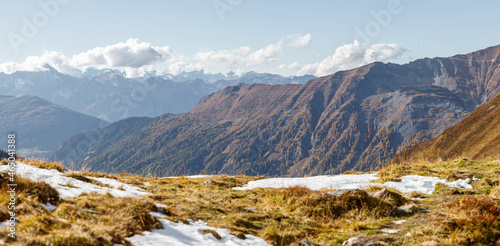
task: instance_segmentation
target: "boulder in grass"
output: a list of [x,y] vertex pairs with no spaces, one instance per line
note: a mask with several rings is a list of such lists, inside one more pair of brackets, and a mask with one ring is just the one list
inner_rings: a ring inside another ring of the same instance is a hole
[[411,204],[407,205],[401,206],[395,209],[391,214],[392,216],[401,217],[406,216],[410,216],[414,214],[419,210],[417,206],[414,204]]
[[342,246],[364,246],[366,242],[366,240],[359,237],[352,237],[342,243]]

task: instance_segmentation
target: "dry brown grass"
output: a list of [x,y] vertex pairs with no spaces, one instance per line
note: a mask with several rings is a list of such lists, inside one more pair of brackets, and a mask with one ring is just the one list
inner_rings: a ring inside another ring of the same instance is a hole
[[64,174],[62,175],[68,177],[72,178],[85,182],[93,184],[98,186],[110,188],[114,188],[112,186],[105,184],[99,181],[94,179],[88,178],[89,177],[78,172],[72,172],[70,173]]
[[[16,195],[30,199],[42,203],[51,203],[56,204],[60,201],[59,195],[57,191],[47,184],[43,182],[33,182],[27,179],[22,178],[16,175],[14,175],[15,184],[18,184],[15,188],[16,192]],[[6,173],[0,173],[0,189],[5,198],[7,198],[8,184],[13,182],[9,182],[9,178],[12,178]],[[7,202],[7,199],[2,202]]]
[[[144,231],[162,227],[160,222],[148,213],[152,211],[157,211],[153,200],[146,198],[116,198],[109,195],[93,194],[83,194],[79,197],[62,200],[56,190],[44,182],[35,182],[14,175],[16,185],[16,215],[20,220],[17,226],[16,236],[15,240],[7,236],[7,229],[0,229],[0,244],[17,245],[111,245],[115,243],[131,245],[125,238]],[[7,210],[10,195],[7,191],[10,176],[6,173],[0,173],[0,221],[5,221],[10,217]],[[28,162],[38,167],[50,168],[59,166],[37,161]],[[82,175],[70,174],[72,178],[84,179],[97,185],[104,186],[101,182],[94,182]],[[42,205],[49,203],[57,206],[56,211],[48,212]]]
[[67,170],[61,163],[51,162],[47,162],[39,160],[33,160],[23,159],[19,161],[21,161],[25,163],[39,168],[48,169],[54,169],[60,171],[58,172],[63,172]]
[[130,245],[124,238],[146,231],[162,227],[159,221],[148,213],[157,210],[151,200],[140,198],[116,198],[109,195],[93,194],[86,194],[79,197],[63,200],[59,203],[56,210],[49,212],[42,207],[40,203],[20,195],[19,214],[20,222],[17,227],[16,240],[12,240],[6,235],[6,231],[0,231],[0,239],[13,245],[111,245],[116,243]]
[[[341,242],[348,237],[358,233],[368,233],[379,226],[396,206],[403,204],[407,200],[392,190],[389,195],[383,200],[371,197],[364,191],[345,194],[339,197],[329,195],[324,191],[313,191],[303,187],[297,187],[278,189],[257,189],[246,191],[234,190],[230,187],[242,186],[251,180],[259,179],[254,177],[240,176],[213,176],[205,178],[152,179],[147,191],[155,194],[153,198],[168,207],[163,210],[171,220],[176,221],[190,219],[201,219],[216,227],[229,229],[234,235],[251,234],[261,237],[275,245],[287,245],[298,240],[306,238],[319,244],[333,244]],[[204,184],[207,179],[212,180],[211,184]]]
[[[114,198],[109,195],[85,194],[79,197],[61,200],[48,185],[19,179],[24,190],[19,196],[19,209],[20,217],[17,245],[109,245],[114,243],[129,244],[124,238],[161,226],[158,220],[148,214],[152,211],[163,212],[171,221],[203,220],[213,227],[229,229],[233,235],[244,238],[244,234],[252,234],[263,238],[274,245],[287,245],[304,238],[321,245],[337,245],[352,236],[378,237],[391,245],[420,245],[426,241],[433,241],[443,245],[463,245],[474,242],[478,245],[491,245],[491,241],[481,239],[480,234],[488,235],[497,241],[496,224],[483,224],[497,219],[496,208],[499,187],[500,161],[495,160],[472,161],[465,158],[453,161],[429,163],[420,161],[410,166],[389,166],[379,171],[380,180],[394,180],[403,175],[413,174],[438,176],[450,180],[475,176],[482,180],[473,182],[474,190],[464,190],[438,185],[434,194],[428,195],[417,193],[403,194],[388,188],[386,196],[380,199],[366,194],[381,189],[377,187],[346,193],[338,197],[327,194],[328,190],[314,191],[301,187],[276,189],[264,188],[243,191],[231,189],[263,177],[235,176],[213,176],[202,178],[147,178],[123,173],[118,175],[92,173],[87,171],[75,172],[65,175],[92,183],[88,177],[105,177],[141,187],[153,195],[149,197],[131,198]],[[408,220],[397,235],[381,236],[380,229],[391,224],[391,220],[399,220],[389,216],[391,211],[398,206],[409,203],[411,198],[425,199],[413,201],[421,208],[431,210],[430,214],[419,214],[404,219]],[[57,205],[57,209],[50,213],[40,205],[47,202]],[[476,213],[486,213],[493,213],[482,221],[470,215]],[[0,200],[4,205],[8,198],[4,189]],[[0,219],[6,216],[6,211],[0,209]],[[6,240],[5,232],[0,232],[0,239]],[[463,206],[464,201],[478,206]],[[158,208],[153,203],[160,203],[166,206]],[[412,237],[404,237],[405,232],[410,232]],[[485,209],[476,210],[484,204]],[[202,232],[214,234],[211,230]],[[479,223],[482,227],[473,226]],[[479,200],[466,200],[470,198]]]
[[424,200],[420,202],[420,207],[430,210],[431,213],[418,215],[407,222],[405,229],[413,235],[400,240],[395,244],[406,245],[420,245],[424,242],[434,242],[438,245],[500,245],[500,222],[500,205],[499,201],[494,199],[498,197],[500,170],[500,160],[493,159],[487,160],[471,160],[467,158],[460,158],[455,160],[434,162],[420,161],[414,162],[409,165],[393,165],[385,167],[379,172],[380,180],[392,180],[403,175],[413,175],[436,176],[450,180],[462,179],[475,177],[481,179],[477,181],[472,181],[473,189],[461,189],[449,187],[441,184],[437,184],[434,194],[422,196]]

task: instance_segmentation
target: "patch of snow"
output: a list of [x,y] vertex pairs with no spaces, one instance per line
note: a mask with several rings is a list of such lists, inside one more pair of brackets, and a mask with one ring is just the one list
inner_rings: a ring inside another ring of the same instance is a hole
[[[86,177],[92,179],[93,179],[107,185],[109,185],[121,191],[125,191],[129,194],[133,196],[141,196],[149,193],[144,192],[144,189],[127,184],[126,184],[114,179],[106,178],[100,177],[102,178],[90,177]],[[118,197],[123,197],[128,195],[120,193],[115,194],[111,193],[113,196]]]
[[[127,239],[133,246],[158,246],[165,245],[188,246],[194,245],[213,246],[220,246],[229,245],[233,246],[237,245],[246,246],[250,246],[271,245],[261,238],[256,237],[252,235],[246,235],[247,239],[243,240],[235,236],[231,235],[229,231],[225,229],[219,229],[207,226],[206,222],[200,221],[195,222],[189,219],[189,226],[181,222],[175,223],[165,219],[159,219],[165,229],[152,230],[151,232],[146,231],[142,233],[144,235],[135,235]],[[219,240],[215,238],[212,234],[205,234],[201,232],[205,229],[212,230],[217,232],[222,238]]]
[[401,177],[401,182],[388,182],[381,184],[371,183],[372,181],[377,180],[376,173],[369,174],[358,174],[327,176],[318,176],[302,178],[271,178],[248,182],[244,187],[233,187],[234,190],[248,190],[258,188],[284,188],[298,186],[302,186],[312,190],[329,189],[365,189],[371,186],[383,185],[384,186],[396,189],[403,193],[407,193],[415,191],[425,194],[432,194],[437,183],[441,183],[453,187],[469,189],[473,187],[469,184],[471,179],[459,180],[451,182],[435,177],[430,177],[415,175],[410,175]]
[[162,213],[158,212],[149,212],[150,215],[157,218],[167,218],[168,216]]
[[19,224],[19,219],[18,217],[14,217],[15,220],[13,221],[9,221],[9,220],[2,222],[0,222],[0,228],[7,228],[11,226],[11,223],[14,223],[16,226],[18,222]]
[[251,181],[243,187],[234,187],[233,190],[248,190],[258,188],[285,188],[297,186],[302,186],[312,190],[329,189],[362,189],[370,187],[372,181],[379,179],[376,177],[377,173],[373,173],[371,174],[351,174],[347,175],[325,176],[319,176],[300,178],[271,178]]
[[410,200],[418,201],[422,201],[426,199],[422,198],[410,198]]
[[155,206],[159,208],[166,208],[169,206],[163,205],[165,204],[155,203]]
[[399,220],[397,221],[393,221],[394,224],[398,224],[398,225],[402,224],[408,220]]
[[390,234],[395,234],[399,232],[401,230],[397,229],[381,229],[382,232]]
[[[23,163],[17,162],[17,168],[16,173],[20,176],[35,182],[42,181],[48,184],[59,192],[59,196],[64,199],[72,197],[76,197],[83,193],[87,193],[96,192],[102,194],[110,193],[113,197],[133,197],[150,194],[142,191],[139,188],[118,182],[122,186],[124,190],[120,190],[115,188],[110,188],[98,186],[93,184],[81,181],[70,177],[62,176],[64,174],[54,169],[45,169],[39,168],[29,165]],[[8,170],[8,165],[4,165],[0,167],[0,172],[4,172]],[[105,180],[103,183],[109,182]],[[111,183],[116,184],[116,183],[109,181]]]
[[432,194],[434,191],[436,183],[441,183],[447,185],[451,187],[464,188],[469,189],[473,187],[469,184],[471,180],[468,178],[464,180],[460,179],[452,182],[447,181],[438,177],[430,177],[415,175],[407,175],[409,176],[404,176],[400,178],[402,182],[386,182],[384,185],[388,187],[396,189],[403,193],[409,193],[415,191],[425,194]]
[[45,204],[41,204],[46,210],[50,212],[56,209],[57,207],[49,203]]
[[56,218],[56,220],[63,222],[69,222],[65,219],[61,218]]
[[3,222],[0,222],[0,228],[8,228],[9,226],[9,222],[7,221]]
[[479,181],[480,179],[475,177],[474,175],[472,179],[474,181]]

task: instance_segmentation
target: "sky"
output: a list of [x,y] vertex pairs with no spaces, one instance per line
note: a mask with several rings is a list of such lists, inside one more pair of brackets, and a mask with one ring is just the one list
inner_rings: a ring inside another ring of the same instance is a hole
[[67,74],[77,75],[90,67],[101,69],[118,69],[126,72],[128,77],[138,77],[152,71],[161,74],[204,69],[211,73],[235,71],[238,75],[248,71],[275,73],[287,76],[309,74],[321,76],[377,61],[403,64],[416,59],[427,57],[443,57],[467,53],[500,44],[500,34],[498,30],[500,1],[472,1],[382,0],[318,1],[276,0],[272,1],[254,0],[146,0],[142,1],[122,0],[48,0],[18,1],[8,0],[1,3],[0,14],[0,72],[11,73],[18,71],[42,71],[46,63]]

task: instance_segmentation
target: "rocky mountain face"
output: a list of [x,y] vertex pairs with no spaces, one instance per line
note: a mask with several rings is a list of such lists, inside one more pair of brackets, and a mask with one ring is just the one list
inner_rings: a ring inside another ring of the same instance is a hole
[[[57,150],[53,153],[57,159],[70,161],[76,165],[99,171],[119,172],[123,171],[161,176],[205,173],[216,174],[220,173],[233,174],[296,176],[339,173],[349,170],[370,170],[380,167],[397,153],[424,139],[435,137],[464,118],[477,107],[491,99],[500,92],[499,56],[500,45],[468,54],[444,58],[422,59],[403,65],[374,63],[354,69],[311,80],[305,84],[269,85],[260,84],[231,86],[204,97],[196,107],[184,114],[158,116],[141,129],[124,137],[114,136],[111,129],[119,127],[113,124],[101,135],[102,139],[114,138],[115,144],[100,146],[98,142],[87,145],[83,152],[92,154],[68,157]],[[60,145],[72,149],[82,136],[76,136]]]
[[452,159],[465,157],[475,159],[500,158],[500,94],[493,99],[475,110],[459,123],[448,129],[436,138],[422,142],[395,156],[391,163],[404,163],[421,160],[435,161],[439,159],[444,161]]
[[16,141],[17,153],[29,157],[44,157],[60,142],[76,134],[105,126],[108,122],[70,110],[61,106],[56,105],[46,100],[33,96],[22,96],[18,97],[4,96],[0,96],[0,135],[4,141],[0,144],[0,148],[6,149],[7,145],[7,135],[11,133],[16,133]]
[[230,74],[226,76],[221,74],[206,74],[202,71],[185,72],[175,76],[171,75],[155,76],[134,79],[126,78],[122,72],[115,70],[105,70],[89,69],[80,77],[75,77],[60,73],[55,69],[47,65],[46,71],[34,72],[18,72],[11,74],[0,73],[0,87],[2,94],[11,96],[34,95],[70,109],[112,122],[127,118],[140,116],[155,117],[167,113],[184,113],[193,108],[201,98],[214,91],[219,90],[228,86],[243,83],[283,84],[290,83],[304,83],[315,76],[308,75],[297,77],[286,77],[279,75],[250,72],[241,76]]

